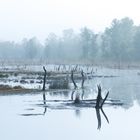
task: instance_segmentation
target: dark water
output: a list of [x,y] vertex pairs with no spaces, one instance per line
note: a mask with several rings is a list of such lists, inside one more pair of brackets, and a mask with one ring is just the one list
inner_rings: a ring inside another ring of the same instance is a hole
[[[96,85],[100,83],[103,88],[103,97],[109,89],[109,99],[120,100],[124,105],[105,105],[103,108],[104,113],[108,119],[109,123],[101,110],[95,110],[95,108],[91,106],[90,107],[64,106],[64,102],[55,102],[49,100],[67,100],[67,101],[71,99],[71,91],[67,92],[54,92],[38,93],[26,94],[21,96],[20,94],[8,95],[4,94],[0,96],[0,139],[3,140],[39,140],[37,139],[46,140],[74,140],[78,139],[83,140],[94,140],[92,139],[101,140],[107,139],[110,140],[120,140],[124,139],[131,140],[140,140],[140,132],[139,134],[140,126],[139,122],[140,120],[140,105],[139,107],[140,99],[140,76],[137,74],[139,70],[111,70],[103,69],[96,74],[100,74],[104,73],[106,75],[114,75],[117,77],[102,77],[100,78],[98,77],[91,80],[87,80],[85,84],[86,88],[84,96],[84,99],[92,99],[96,97]],[[82,94],[81,90],[77,90],[75,94]],[[44,102],[46,97],[47,102]]]

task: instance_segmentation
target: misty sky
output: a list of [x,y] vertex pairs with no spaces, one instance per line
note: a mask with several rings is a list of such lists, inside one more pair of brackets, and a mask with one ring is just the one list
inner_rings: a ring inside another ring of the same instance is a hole
[[109,26],[113,18],[117,18],[119,19],[127,16],[133,19],[136,25],[140,24],[140,15],[139,17],[140,9],[140,4],[139,0],[0,0],[0,40],[8,40],[21,41],[24,37],[29,38],[36,36],[40,41],[44,41],[44,40],[50,32],[54,32],[59,36],[63,29],[72,28],[78,31],[82,27],[86,26],[91,29],[92,29],[96,32],[103,31],[105,27]]

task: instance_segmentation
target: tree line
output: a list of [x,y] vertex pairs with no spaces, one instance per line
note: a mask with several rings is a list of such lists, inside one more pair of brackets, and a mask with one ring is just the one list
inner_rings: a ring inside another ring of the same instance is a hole
[[40,43],[37,38],[34,37],[30,39],[23,39],[22,42],[17,43],[13,42],[5,41],[0,41],[0,59],[7,60],[39,60],[51,62],[64,62],[62,61],[71,62],[75,61],[80,62],[82,61],[91,62],[139,62],[140,58],[140,25],[135,26],[133,20],[127,17],[126,17],[119,20],[118,19],[114,19],[109,27],[105,28],[104,32],[100,33],[96,33],[92,30],[86,27],[82,28],[79,33],[75,33],[73,29],[68,29],[64,30],[62,36],[60,37],[53,33],[50,33],[47,37],[44,44]]

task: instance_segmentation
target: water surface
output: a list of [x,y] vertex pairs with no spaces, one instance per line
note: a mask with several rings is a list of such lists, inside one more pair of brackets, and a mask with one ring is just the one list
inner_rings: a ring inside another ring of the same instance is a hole
[[[21,95],[22,94],[1,94],[0,97],[0,139],[3,140],[39,140],[37,139],[46,140],[74,140],[78,139],[83,140],[94,140],[92,139],[101,140],[107,139],[110,140],[124,140],[122,139],[133,140],[131,139],[140,140],[140,132],[139,134],[140,127],[139,123],[140,117],[140,105],[139,107],[140,99],[140,78],[137,74],[138,70],[112,70],[104,69],[100,71],[97,74],[114,75],[117,77],[108,78],[104,77],[99,78],[95,78],[91,80],[87,80],[85,84],[87,90],[85,91],[84,99],[92,99],[96,97],[96,85],[100,83],[103,88],[103,97],[109,89],[110,92],[109,97],[111,99],[117,99],[124,103],[122,106],[118,105],[113,106],[111,105],[105,105],[103,108],[104,112],[108,118],[109,124],[107,121],[102,112],[100,110],[101,123],[97,116],[97,112],[94,107],[82,107],[60,108],[61,104],[53,102],[44,102],[44,98],[43,94],[45,94],[46,100],[71,100],[71,91],[66,92],[62,92],[58,91],[49,93],[49,92],[41,93],[33,93]],[[78,90],[76,94],[82,91]]]

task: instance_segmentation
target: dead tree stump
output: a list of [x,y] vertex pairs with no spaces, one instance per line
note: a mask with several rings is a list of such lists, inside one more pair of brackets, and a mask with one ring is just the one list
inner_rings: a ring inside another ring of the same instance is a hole
[[45,91],[46,78],[47,72],[45,68],[45,66],[43,66],[44,74],[43,82],[43,86],[42,90]]
[[101,91],[101,86],[100,85],[96,86],[98,87],[98,93],[96,101],[96,105],[95,108],[102,108],[102,107],[106,100],[109,94],[109,90],[107,93],[104,99],[102,98]]
[[74,80],[73,73],[73,69],[71,72],[71,79],[74,85],[75,90],[77,87],[77,86]]
[[82,82],[81,87],[83,88],[84,87],[84,83],[85,79],[83,69],[81,72],[82,78]]

